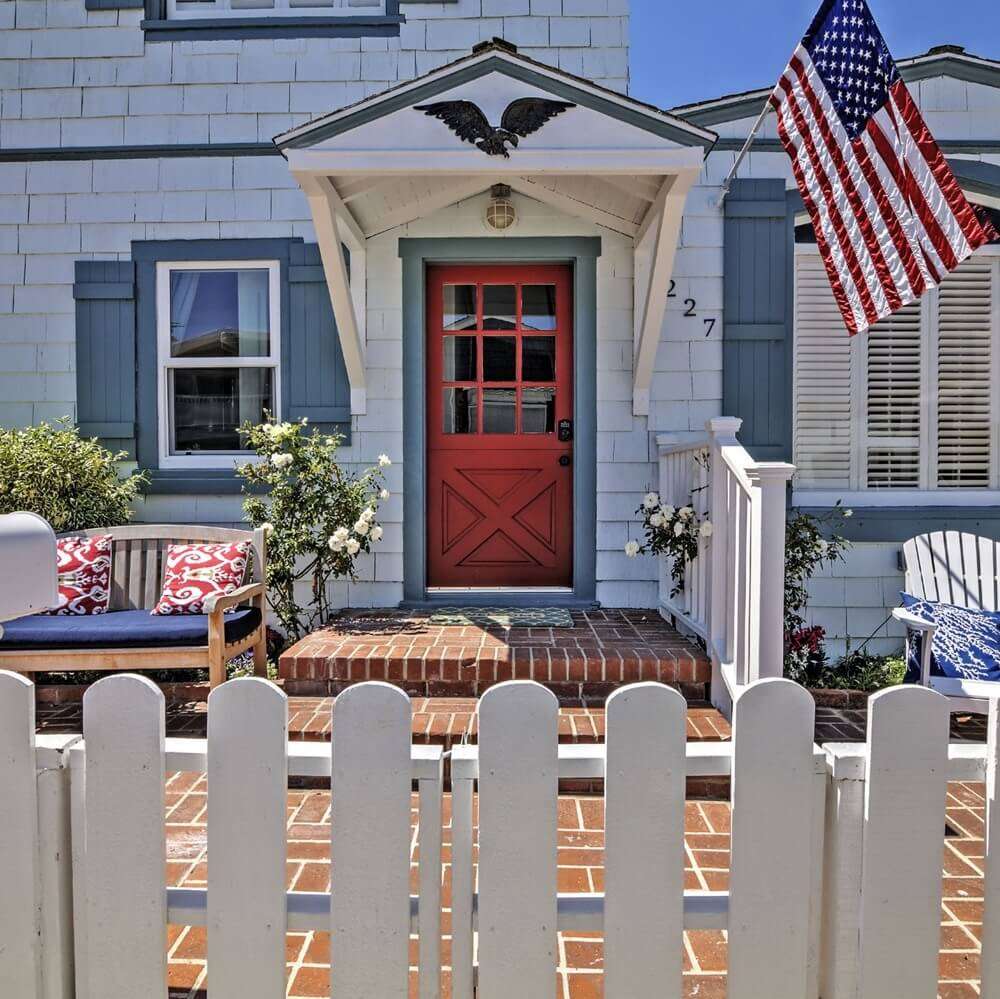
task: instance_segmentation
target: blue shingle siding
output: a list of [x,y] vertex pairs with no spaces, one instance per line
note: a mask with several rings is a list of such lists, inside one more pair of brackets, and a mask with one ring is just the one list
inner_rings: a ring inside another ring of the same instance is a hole
[[85,436],[96,436],[112,449],[124,449],[134,456],[136,409],[135,377],[136,335],[134,266],[131,261],[76,261],[75,268],[74,294],[76,321],[77,423]]
[[289,352],[282,365],[287,378],[286,417],[295,420],[307,417],[312,425],[338,430],[350,439],[350,389],[319,250],[316,244],[292,243],[289,250],[287,313],[289,320]]
[[788,207],[784,180],[738,180],[734,182],[725,203],[723,370],[723,412],[740,415],[744,421],[740,438],[758,460],[790,460],[792,448],[792,375],[791,358],[792,314],[793,218]]

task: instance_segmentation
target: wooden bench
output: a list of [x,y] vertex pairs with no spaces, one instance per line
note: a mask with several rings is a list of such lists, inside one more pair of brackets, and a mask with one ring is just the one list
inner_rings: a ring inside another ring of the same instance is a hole
[[[108,619],[117,611],[152,610],[161,594],[168,545],[178,543],[222,543],[251,541],[253,553],[250,581],[229,595],[209,597],[206,603],[208,621],[207,644],[95,648],[73,648],[72,623],[88,619],[62,615],[52,619],[66,624],[65,638],[50,648],[5,648],[0,640],[0,668],[24,673],[87,670],[146,670],[208,668],[212,688],[225,681],[227,661],[249,650],[253,651],[255,674],[266,677],[266,654],[265,587],[266,545],[264,531],[172,525],[136,525],[74,532],[63,537],[112,535],[112,584]],[[247,604],[259,608],[261,620],[251,632],[232,642],[226,642],[225,610]],[[168,621],[172,618],[151,616],[153,621]]]

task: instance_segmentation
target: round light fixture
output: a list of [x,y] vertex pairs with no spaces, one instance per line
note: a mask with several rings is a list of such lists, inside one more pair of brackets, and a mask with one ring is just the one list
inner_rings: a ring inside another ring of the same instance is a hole
[[517,221],[516,208],[510,199],[511,191],[508,185],[499,184],[492,187],[491,194],[491,199],[486,208],[485,220],[488,227],[496,231],[504,231],[513,227]]

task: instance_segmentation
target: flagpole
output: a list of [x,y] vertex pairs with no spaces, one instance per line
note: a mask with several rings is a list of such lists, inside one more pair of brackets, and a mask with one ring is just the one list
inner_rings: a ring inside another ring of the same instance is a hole
[[759,115],[731,169],[723,182],[721,191],[718,201],[718,206],[721,207],[730,191],[731,185],[743,161],[747,155],[768,114],[771,110],[770,99],[765,99],[764,105]]

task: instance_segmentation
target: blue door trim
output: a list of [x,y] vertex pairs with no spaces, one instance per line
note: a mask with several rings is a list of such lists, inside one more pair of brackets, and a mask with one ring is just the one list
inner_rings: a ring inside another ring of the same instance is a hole
[[[573,266],[574,294],[575,439],[574,444],[574,541],[573,602],[591,604],[596,601],[596,347],[597,259],[601,254],[601,237],[510,237],[502,238],[435,238],[401,239],[403,309],[404,585],[404,601],[410,604],[428,603],[426,583],[426,395],[425,318],[426,266],[432,263],[480,262],[567,262]],[[556,604],[551,594],[530,599],[533,603]]]

